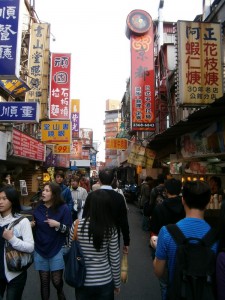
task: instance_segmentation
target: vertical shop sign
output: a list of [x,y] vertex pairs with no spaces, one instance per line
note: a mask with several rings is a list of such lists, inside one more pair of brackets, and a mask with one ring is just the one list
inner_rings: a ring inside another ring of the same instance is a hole
[[82,145],[85,146],[92,146],[93,142],[93,130],[88,128],[80,128],[80,138],[82,142]]
[[22,28],[22,22],[21,13],[20,0],[0,0],[0,29],[1,27],[0,34],[0,79],[18,79],[19,77],[20,56],[21,50]]
[[178,31],[178,74],[179,88],[178,92],[180,104],[195,105],[210,104],[223,95],[222,67],[221,46],[221,25],[218,23],[210,23],[194,22],[178,21],[177,29]]
[[70,158],[71,160],[82,159],[82,141],[74,140],[73,139],[72,144],[70,155]]
[[[31,37],[29,53],[29,58],[28,69],[29,71],[28,84],[31,89],[26,95],[26,102],[32,102],[32,101],[41,103],[41,109],[42,114],[41,118],[46,117],[46,110],[43,116],[44,111],[43,111],[47,104],[48,96],[48,85],[49,63],[49,49],[50,25],[42,23],[33,23],[31,27]],[[46,105],[42,108],[42,104]]]
[[59,53],[53,53],[51,56],[51,73],[50,96],[50,103],[49,108],[50,106],[49,117],[51,119],[63,119],[70,120],[70,78],[71,58],[71,54]]
[[127,21],[127,25],[130,31],[129,35],[131,46],[131,130],[138,131],[155,131],[155,89],[154,66],[154,47],[153,24],[151,16],[147,12],[140,10],[133,10],[128,16]]
[[80,116],[80,100],[78,99],[71,99],[71,124],[72,138],[79,138],[79,130],[80,126],[79,122]]

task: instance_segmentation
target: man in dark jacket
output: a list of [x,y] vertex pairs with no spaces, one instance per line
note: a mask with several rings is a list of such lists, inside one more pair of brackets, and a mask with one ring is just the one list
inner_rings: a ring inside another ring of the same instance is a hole
[[[123,251],[124,253],[128,253],[129,246],[130,242],[130,236],[128,218],[126,205],[123,196],[119,193],[113,190],[112,186],[111,185],[115,178],[116,174],[115,170],[112,168],[106,168],[99,171],[99,175],[100,189],[103,189],[109,193],[111,197],[112,203],[112,212],[115,224],[117,228],[119,239],[120,242],[120,231],[122,232],[124,245],[123,246]],[[85,206],[88,205],[89,201],[91,201],[91,194],[96,192],[94,190],[93,192],[89,194],[86,200]],[[84,217],[86,212],[86,208],[84,206],[84,210],[83,217]]]
[[72,214],[73,212],[73,201],[71,192],[69,187],[68,187],[63,183],[65,178],[64,172],[61,170],[57,170],[54,174],[54,178],[56,183],[59,184],[59,185],[61,189],[61,195],[64,200],[68,206]]
[[167,197],[162,203],[157,205],[154,209],[150,223],[150,228],[151,236],[153,235],[157,236],[162,226],[170,224],[174,224],[180,220],[181,219],[185,217],[185,214],[180,194],[182,185],[181,181],[173,178],[172,179],[166,180],[165,183],[165,187],[167,195]]
[[[166,180],[164,184],[167,194],[167,198],[160,204],[156,205],[153,211],[152,216],[150,222],[150,245],[152,248],[152,256],[154,260],[155,255],[155,251],[157,243],[157,237],[161,228],[166,225],[170,224],[174,224],[185,217],[185,213],[180,194],[182,185],[181,181],[173,178],[172,179]],[[162,299],[165,299],[165,297],[167,286],[167,277],[159,279],[160,284]]]

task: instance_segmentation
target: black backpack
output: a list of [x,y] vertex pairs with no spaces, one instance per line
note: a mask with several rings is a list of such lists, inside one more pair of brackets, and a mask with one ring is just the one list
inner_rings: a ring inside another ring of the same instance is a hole
[[175,264],[174,276],[172,281],[168,288],[168,300],[215,300],[215,277],[216,255],[211,249],[211,247],[217,239],[217,235],[215,229],[210,229],[206,235],[202,239],[191,237],[187,239],[176,224],[170,224],[166,226],[166,228],[173,238],[177,245],[177,248]]

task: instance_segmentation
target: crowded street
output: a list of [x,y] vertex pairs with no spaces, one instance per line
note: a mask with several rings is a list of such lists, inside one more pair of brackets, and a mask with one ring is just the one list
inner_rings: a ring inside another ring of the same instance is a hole
[[173,300],[177,299],[202,300],[225,300],[225,122],[225,0],[160,0],[86,1],[0,0],[0,250],[0,300]]
[[[128,267],[129,268],[128,275],[128,282],[124,284],[121,284],[121,291],[119,296],[115,297],[115,300],[161,300],[158,279],[154,276],[153,272],[150,248],[148,247],[149,239],[149,233],[144,232],[141,228],[142,216],[138,207],[133,204],[129,204],[129,214],[128,212],[131,237],[131,245],[129,250]],[[23,296],[23,300],[40,300],[40,285],[38,272],[34,271],[33,265],[28,269],[28,277]],[[69,300],[75,299],[75,293],[73,288],[64,283],[65,287],[65,295]],[[55,289],[51,286],[51,295],[49,300],[54,300],[57,298]]]

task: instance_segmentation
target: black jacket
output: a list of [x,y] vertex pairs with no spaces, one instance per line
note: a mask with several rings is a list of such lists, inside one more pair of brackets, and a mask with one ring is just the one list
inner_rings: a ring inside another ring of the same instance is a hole
[[172,198],[167,198],[160,204],[155,207],[150,221],[150,231],[156,235],[158,235],[159,231],[160,231],[161,227],[170,224],[174,224],[178,222],[180,220],[185,217],[185,213],[184,208],[182,204],[181,198],[182,197],[179,196]]

